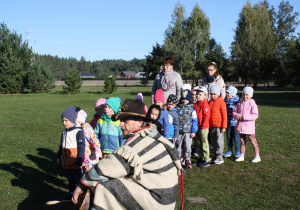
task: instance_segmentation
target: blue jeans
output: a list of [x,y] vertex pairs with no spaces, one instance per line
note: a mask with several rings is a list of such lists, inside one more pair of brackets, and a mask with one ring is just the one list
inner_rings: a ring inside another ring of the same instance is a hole
[[235,151],[238,152],[236,151],[240,152],[240,137],[238,133],[236,131],[236,126],[228,126],[227,130],[226,128],[227,139],[228,151],[232,151],[233,147],[233,141],[234,139],[235,147]]

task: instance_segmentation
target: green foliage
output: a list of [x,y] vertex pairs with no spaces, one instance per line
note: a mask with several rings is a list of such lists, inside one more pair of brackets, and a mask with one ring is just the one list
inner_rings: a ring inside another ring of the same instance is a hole
[[80,89],[82,85],[82,79],[80,77],[79,72],[76,68],[72,68],[70,72],[68,77],[65,79],[65,83],[66,85],[62,87],[64,93],[68,93],[75,94],[80,92]]
[[35,60],[26,73],[24,80],[25,87],[36,93],[47,92],[55,87],[55,80],[51,73],[49,69],[49,67],[45,66],[45,64],[37,60]]
[[108,75],[105,77],[104,86],[103,92],[107,93],[108,94],[112,93],[117,90],[117,86],[115,78],[116,77],[112,75]]
[[0,93],[18,93],[22,92],[23,88],[23,80],[26,73],[31,63],[32,55],[32,50],[29,48],[27,43],[22,41],[22,37],[15,32],[11,32],[3,22],[0,26]]

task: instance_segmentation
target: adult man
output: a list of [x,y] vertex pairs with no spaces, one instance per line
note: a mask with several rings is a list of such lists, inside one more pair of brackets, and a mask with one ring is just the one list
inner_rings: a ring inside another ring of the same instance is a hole
[[77,203],[78,197],[85,188],[94,188],[94,203],[92,209],[174,209],[176,199],[178,180],[178,175],[180,174],[181,166],[178,153],[175,146],[157,132],[155,125],[151,124],[144,114],[144,103],[139,100],[133,100],[127,99],[122,106],[121,112],[112,116],[112,120],[121,120],[121,127],[124,136],[127,140],[125,144],[114,152],[102,160],[82,177],[81,182],[74,192],[72,202]]

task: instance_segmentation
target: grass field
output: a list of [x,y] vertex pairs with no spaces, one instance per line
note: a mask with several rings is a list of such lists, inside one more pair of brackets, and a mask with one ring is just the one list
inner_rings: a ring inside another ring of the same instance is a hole
[[[221,165],[212,165],[207,168],[199,168],[195,166],[184,174],[185,209],[299,209],[300,204],[299,200],[300,194],[299,174],[300,152],[299,140],[300,136],[300,91],[296,90],[272,89],[261,89],[255,89],[254,96],[259,108],[259,117],[256,123],[256,135],[261,152],[262,163],[254,164],[249,162],[254,156],[253,147],[248,142],[245,158],[245,162],[237,163],[232,159],[225,159],[225,163]],[[69,203],[46,206],[45,201],[60,199],[67,191],[67,181],[65,177],[65,171],[56,165],[56,154],[60,141],[61,132],[63,128],[60,116],[67,106],[79,106],[88,113],[88,123],[94,116],[94,104],[98,98],[103,97],[120,96],[123,100],[129,98],[133,99],[138,92],[143,92],[145,103],[149,106],[151,87],[119,87],[116,93],[108,95],[102,93],[102,87],[82,87],[81,93],[74,95],[64,95],[60,94],[61,87],[57,87],[47,94],[0,95],[0,180],[1,187],[0,192],[1,199],[0,209],[74,209],[74,206]],[[177,209],[180,205],[180,200],[178,195]]]

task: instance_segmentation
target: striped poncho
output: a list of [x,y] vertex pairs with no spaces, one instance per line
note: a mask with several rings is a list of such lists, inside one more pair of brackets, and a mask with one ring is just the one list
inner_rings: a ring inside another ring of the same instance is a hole
[[134,133],[133,137],[128,140],[125,145],[117,149],[114,153],[110,154],[106,158],[102,160],[83,176],[81,180],[81,184],[94,189],[94,200],[93,209],[174,209],[176,198],[178,182],[178,177],[181,167],[178,154],[175,146],[157,132],[155,125],[151,124]]

